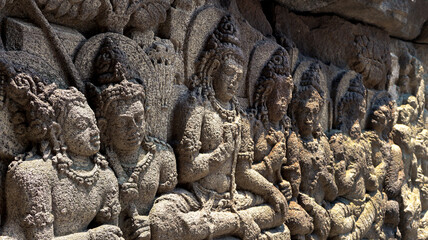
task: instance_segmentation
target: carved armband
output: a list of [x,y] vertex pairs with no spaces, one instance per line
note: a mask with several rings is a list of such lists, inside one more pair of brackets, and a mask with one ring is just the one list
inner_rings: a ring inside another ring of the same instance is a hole
[[167,177],[167,181],[166,181],[158,186],[161,188],[173,188],[175,186],[177,177],[178,174],[175,172],[171,173],[169,173]]
[[252,164],[254,159],[254,152],[241,152],[239,153],[238,154],[238,160],[241,161],[241,160],[244,161],[249,162],[247,163]]
[[107,194],[106,197],[105,201],[104,206],[99,212],[100,218],[107,222],[116,216],[118,216],[121,210],[120,203],[119,203],[116,190],[113,190],[113,191]]
[[24,227],[28,228],[32,228],[34,227],[39,228],[53,223],[54,219],[54,216],[50,212],[44,211],[37,212],[35,209],[31,210],[29,214],[26,215],[22,222]]
[[202,144],[201,142],[193,137],[185,135],[182,140],[180,144],[180,153],[183,154],[191,156],[192,155],[195,153],[199,152],[200,149]]

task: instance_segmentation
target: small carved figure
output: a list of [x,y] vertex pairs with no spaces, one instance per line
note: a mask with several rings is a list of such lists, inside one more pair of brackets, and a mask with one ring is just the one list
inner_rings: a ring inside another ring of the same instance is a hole
[[415,153],[418,160],[418,164],[417,183],[420,190],[420,196],[422,211],[420,219],[420,223],[418,231],[418,239],[428,239],[428,130],[424,129],[416,136],[415,143]]
[[[177,148],[178,158],[178,178],[180,182],[188,186],[187,190],[177,189],[174,193],[161,196],[156,202],[150,214],[152,221],[152,239],[206,239],[224,236],[237,236],[242,239],[256,239],[260,234],[261,230],[282,226],[286,214],[287,206],[286,199],[278,189],[262,176],[251,168],[253,157],[253,144],[249,130],[249,126],[239,108],[239,104],[235,96],[237,87],[243,76],[243,54],[239,46],[236,27],[230,16],[225,16],[221,20],[214,32],[209,38],[201,55],[198,67],[198,77],[193,86],[191,106],[185,123],[183,137],[180,144]],[[262,204],[265,200],[269,205]]]
[[402,186],[405,180],[401,148],[391,141],[390,136],[394,121],[395,105],[390,96],[387,94],[374,99],[369,117],[370,121],[369,126],[370,131],[365,132],[364,135],[370,146],[371,161],[375,169],[376,176],[378,180],[377,184],[380,191],[384,191],[388,197],[388,201],[383,203],[385,209],[384,228],[385,237],[390,238],[400,238],[400,233],[398,229],[399,215],[398,198],[400,194]]
[[253,125],[255,147],[254,152],[254,162],[252,168],[258,172],[277,187],[283,194],[287,200],[292,200],[289,204],[289,209],[286,224],[289,227],[291,235],[305,235],[311,233],[313,229],[312,219],[302,208],[297,202],[296,198],[299,192],[300,180],[300,169],[298,161],[292,162],[288,161],[286,154],[286,146],[291,124],[290,119],[286,116],[288,107],[291,100],[293,85],[293,80],[290,74],[288,53],[282,48],[278,48],[272,55],[262,70],[261,75],[258,80],[256,85],[254,97],[254,109],[256,114]]
[[314,63],[303,73],[300,85],[295,92],[291,107],[292,119],[295,124],[296,130],[291,133],[287,143],[287,161],[293,162],[298,161],[300,166],[301,174],[300,189],[298,197],[298,202],[309,214],[313,218],[314,230],[309,237],[321,239],[327,239],[330,229],[330,218],[328,212],[323,207],[325,200],[332,201],[336,198],[338,191],[334,178],[333,157],[327,138],[321,130],[319,124],[319,114],[322,106],[325,100],[323,91],[321,89],[319,81],[319,74],[320,68],[318,64]]
[[[8,91],[11,98],[25,109],[29,127],[34,135],[33,140],[38,142],[33,151],[27,154],[19,156],[10,164],[6,179],[7,218],[2,234],[17,239],[121,239],[122,231],[116,226],[120,210],[117,181],[104,157],[98,153],[100,146],[99,131],[96,124],[95,115],[88,105],[84,96],[74,88],[68,90],[56,89],[55,85],[46,86],[36,78],[26,73],[19,73],[9,80]],[[90,225],[91,229],[87,230]]]
[[418,116],[418,105],[416,97],[409,95],[403,97],[402,105],[397,108],[398,114],[397,124],[393,125],[392,136],[393,142],[400,147],[402,154],[402,159],[404,166],[404,174],[405,182],[401,189],[401,196],[400,221],[399,228],[403,238],[406,239],[417,239],[418,231],[422,209],[420,196],[420,192],[417,181],[418,164],[414,149],[414,138],[417,133],[416,123]]
[[102,105],[97,115],[99,124],[102,134],[102,141],[105,146],[106,155],[113,168],[119,181],[122,212],[119,223],[125,234],[126,239],[134,239],[133,235],[140,235],[138,239],[150,239],[150,224],[148,215],[156,195],[170,191],[175,187],[177,180],[175,157],[171,147],[166,143],[146,135],[144,115],[144,88],[139,84],[123,81],[122,82],[108,87],[102,91],[101,96]]
[[[332,206],[329,210],[332,221],[330,235],[332,237],[336,236],[337,239],[360,239],[366,236],[373,224],[383,219],[380,203],[376,201],[378,196],[382,196],[382,192],[377,192],[379,185],[374,166],[370,163],[370,155],[367,151],[368,147],[361,133],[361,120],[364,116],[366,111],[365,93],[365,89],[360,75],[358,75],[350,81],[350,85],[347,91],[338,104],[338,121],[341,132],[333,135],[330,140],[330,145],[335,157],[335,172],[336,182],[339,192],[339,197],[333,202]],[[375,192],[371,195],[366,193],[368,192]]]
[[428,129],[428,82],[427,85],[426,85],[424,94],[425,96],[424,105],[423,114],[423,118],[424,126],[423,124],[424,129]]
[[149,212],[153,205],[156,195],[170,191],[174,188],[177,182],[177,176],[175,156],[170,146],[166,143],[152,137],[147,136],[145,117],[145,89],[141,83],[137,83],[139,79],[135,71],[130,69],[127,57],[108,37],[101,48],[95,64],[97,76],[95,83],[100,85],[98,89],[91,85],[93,90],[97,90],[91,98],[95,101],[97,119],[101,134],[101,142],[107,158],[118,178],[120,190],[120,199],[122,210],[119,219],[119,225],[124,232],[125,239],[150,239],[150,229]]

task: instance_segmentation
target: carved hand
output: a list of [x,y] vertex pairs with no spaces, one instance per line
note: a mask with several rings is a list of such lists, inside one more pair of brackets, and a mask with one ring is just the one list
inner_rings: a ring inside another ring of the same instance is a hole
[[286,159],[286,147],[284,142],[278,142],[273,148],[267,157],[265,157],[264,161],[266,161],[266,164],[269,164],[270,168],[274,171],[281,169],[282,165],[285,163]]
[[276,212],[281,213],[284,218],[285,218],[286,214],[287,214],[288,206],[286,198],[284,196],[276,187],[272,186],[271,191],[269,192],[272,192],[268,195],[266,200],[268,201],[269,205],[273,207]]
[[280,142],[285,142],[285,137],[282,131],[276,131],[271,129],[270,131],[269,129],[269,133],[266,137],[266,141],[267,140],[269,144],[274,145]]
[[131,236],[131,239],[136,240],[150,240],[151,236],[150,225],[149,217],[147,216],[137,216],[132,218],[132,226],[135,231]]
[[292,190],[291,185],[288,181],[284,180],[282,182],[278,184],[278,188],[284,196],[288,202],[292,197]]
[[237,136],[237,133],[238,127],[236,124],[232,124],[226,123],[223,128],[223,136],[225,149],[230,152],[231,152],[234,150],[235,140]]
[[122,237],[122,232],[120,228],[116,226],[110,225],[102,225],[102,226],[92,229],[91,228],[88,232],[90,237],[90,240],[103,240],[107,239],[114,240],[124,240]]
[[246,240],[250,240],[256,239],[260,236],[261,230],[260,228],[254,220],[250,215],[244,212],[239,212],[238,215],[240,220],[239,227],[236,233],[241,239]]

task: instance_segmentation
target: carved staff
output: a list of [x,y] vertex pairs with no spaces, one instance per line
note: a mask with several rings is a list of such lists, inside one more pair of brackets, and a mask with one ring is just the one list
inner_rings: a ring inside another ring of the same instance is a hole
[[71,58],[67,53],[60,40],[56,33],[55,34],[53,27],[49,23],[39,8],[34,0],[23,0],[24,4],[26,1],[29,5],[27,10],[27,14],[39,25],[53,46],[56,53],[61,63],[62,67],[65,72],[66,76],[67,76],[68,84],[74,86],[83,93],[85,93],[84,85],[78,72]]

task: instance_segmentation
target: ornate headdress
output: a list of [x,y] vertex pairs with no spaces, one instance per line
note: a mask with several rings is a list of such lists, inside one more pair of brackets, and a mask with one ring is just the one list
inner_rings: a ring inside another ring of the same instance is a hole
[[394,126],[394,117],[396,109],[395,106],[395,102],[392,98],[390,94],[388,93],[381,92],[380,94],[373,99],[373,102],[370,110],[369,117],[370,118],[372,118],[376,111],[382,107],[388,111],[384,112],[382,113],[384,113],[387,120],[387,122],[384,130],[382,134],[384,139],[387,139]]
[[202,52],[199,57],[196,70],[196,78],[191,87],[194,88],[200,86],[202,87],[202,93],[204,98],[213,93],[212,85],[211,72],[215,60],[222,62],[230,58],[234,59],[237,63],[242,64],[244,63],[244,56],[240,46],[240,42],[238,37],[239,33],[231,16],[227,15],[222,18],[213,33],[209,36]]
[[[297,112],[301,110],[303,105],[309,102],[318,102],[320,110],[324,104],[325,99],[323,90],[321,89],[320,80],[321,76],[320,75],[320,71],[321,69],[319,64],[315,62],[311,64],[309,68],[303,73],[299,86],[295,87],[295,92],[294,90],[291,106],[291,114],[294,127],[295,125]],[[320,126],[315,130],[315,134],[318,134],[320,130]]]
[[141,100],[144,105],[145,101],[145,90],[143,85],[127,81],[122,81],[122,82],[115,84],[110,85],[104,89],[100,91],[99,99],[100,103],[97,108],[96,113],[96,117],[106,117],[110,108],[114,105],[117,105],[118,101],[125,101],[135,99]]
[[[350,111],[353,109],[361,109],[358,111],[362,111],[362,109],[365,109],[365,88],[363,84],[362,78],[360,74],[357,74],[350,82],[348,89],[341,99],[338,105],[338,121],[339,125],[343,124],[347,119],[347,115],[346,111]],[[363,111],[358,113],[358,118],[362,118]]]
[[279,47],[272,55],[261,71],[261,74],[257,81],[255,90],[254,99],[254,108],[257,113],[257,117],[262,120],[266,128],[269,123],[268,114],[268,109],[266,104],[269,97],[273,90],[274,90],[277,79],[277,75],[286,76],[286,82],[289,87],[293,89],[293,82],[292,78],[290,74],[289,62],[289,58],[288,54],[284,48]]
[[94,74],[96,75],[95,84],[100,85],[120,82],[125,79],[131,80],[140,78],[138,73],[131,68],[130,63],[127,56],[110,37],[106,37],[101,47],[95,60],[94,69]]

